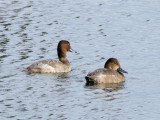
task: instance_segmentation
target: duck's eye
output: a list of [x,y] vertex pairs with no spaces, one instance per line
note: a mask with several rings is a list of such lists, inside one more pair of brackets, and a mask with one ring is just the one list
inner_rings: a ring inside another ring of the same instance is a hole
[[117,64],[115,61],[114,64]]

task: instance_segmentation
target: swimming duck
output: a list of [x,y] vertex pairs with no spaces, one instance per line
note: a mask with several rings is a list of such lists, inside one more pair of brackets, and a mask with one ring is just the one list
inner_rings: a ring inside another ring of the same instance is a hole
[[71,71],[71,67],[70,63],[67,58],[67,54],[68,50],[69,52],[73,52],[72,51],[70,44],[67,40],[61,40],[58,44],[57,48],[57,52],[59,60],[60,61],[52,60],[53,59],[44,60],[34,63],[30,66],[26,68],[27,73],[28,72],[41,73],[58,73],[67,72]]
[[119,61],[115,58],[109,58],[106,62],[104,66],[104,68],[101,68],[94,71],[88,74],[85,78],[86,78],[86,82],[89,83],[117,83],[124,82],[125,80],[125,75],[124,77],[123,73],[129,73],[127,72],[120,67],[120,65]]

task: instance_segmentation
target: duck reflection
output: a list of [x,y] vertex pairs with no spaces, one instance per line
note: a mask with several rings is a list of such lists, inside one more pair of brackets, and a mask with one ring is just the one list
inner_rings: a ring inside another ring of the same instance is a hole
[[37,74],[41,75],[42,76],[47,76],[45,77],[52,76],[50,77],[55,76],[53,77],[57,76],[55,77],[62,79],[66,79],[67,77],[67,79],[71,77],[67,74],[69,73],[37,73],[27,72],[24,70],[22,71],[26,72],[27,75],[32,75],[33,76]]
[[124,83],[123,82],[121,83],[107,83],[95,84],[91,83],[93,84],[89,83],[86,83],[85,86],[86,88],[93,89],[101,89],[107,92],[114,92],[120,90],[122,90],[124,87]]

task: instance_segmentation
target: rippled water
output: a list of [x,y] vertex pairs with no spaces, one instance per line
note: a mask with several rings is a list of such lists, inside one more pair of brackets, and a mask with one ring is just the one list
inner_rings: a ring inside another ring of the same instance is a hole
[[[159,72],[160,52],[160,5],[160,1],[156,0],[133,0],[96,0],[92,1],[88,0],[79,0],[75,1],[67,0],[28,0],[0,0],[0,119],[3,120],[53,120],[97,120],[101,119],[108,120],[119,120],[134,119],[144,120],[148,119],[157,120],[160,118],[160,86],[160,76]],[[58,42],[63,39],[69,40],[73,49],[81,54],[68,53],[68,58],[72,65],[72,71],[66,74],[60,74],[56,75],[50,74],[28,74],[24,71],[26,67],[34,62],[45,59],[57,59],[57,54],[56,49]],[[121,64],[122,68],[129,72],[126,76],[126,82],[121,85],[104,85],[91,86],[85,85],[85,81],[84,76],[89,72],[102,67],[109,57],[114,57],[118,58]]]

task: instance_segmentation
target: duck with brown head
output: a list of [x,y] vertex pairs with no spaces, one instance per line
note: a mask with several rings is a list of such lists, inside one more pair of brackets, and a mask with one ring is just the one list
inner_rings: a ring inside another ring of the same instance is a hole
[[98,69],[93,72],[89,73],[85,78],[86,78],[86,82],[89,83],[117,83],[124,82],[125,80],[125,75],[124,77],[123,73],[129,73],[127,72],[120,67],[120,65],[119,61],[115,58],[109,58],[106,62],[104,66],[104,68],[102,68]]
[[60,61],[63,63],[67,65],[68,64],[69,65],[70,64],[67,58],[67,54],[68,50],[70,52],[72,52],[72,50],[69,42],[65,40],[61,40],[58,45],[57,50],[57,52],[59,60]]
[[57,52],[59,60],[60,61],[50,60],[52,59],[44,60],[40,61],[33,64],[26,69],[27,72],[42,73],[54,73],[67,72],[71,71],[71,67],[70,63],[67,58],[67,54],[68,50],[70,52],[72,52],[72,50],[69,42],[65,40],[61,40],[58,44],[57,48]]

